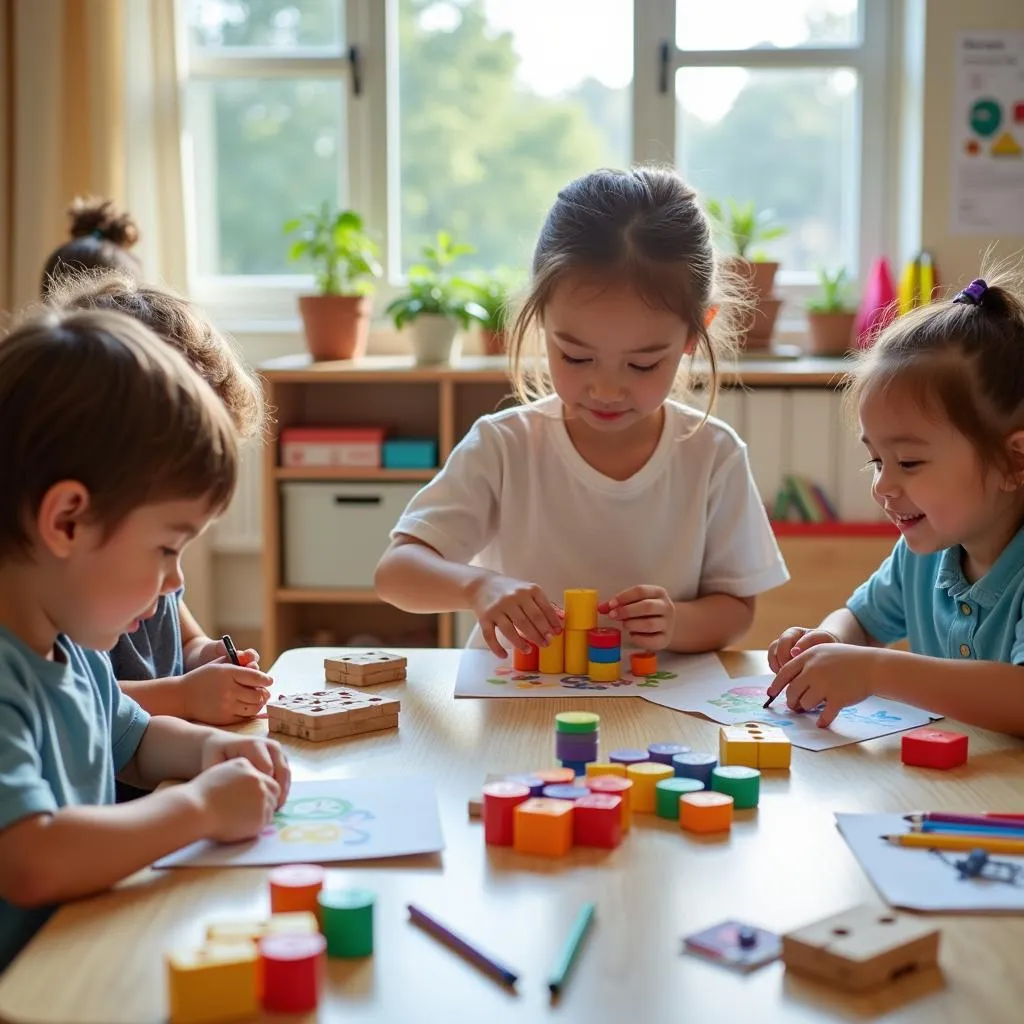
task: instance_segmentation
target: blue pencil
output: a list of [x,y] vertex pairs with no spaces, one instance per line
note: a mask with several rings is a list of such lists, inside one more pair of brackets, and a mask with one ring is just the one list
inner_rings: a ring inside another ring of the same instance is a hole
[[578,956],[579,951],[592,923],[596,905],[592,902],[584,905],[577,918],[563,948],[549,981],[549,989],[552,996],[557,996],[564,984]]
[[995,826],[987,826],[941,822],[923,822],[915,831],[937,834],[951,834],[962,833],[979,835],[984,834],[1009,838],[1024,838],[1024,828],[1011,828]]
[[416,906],[409,904],[407,908],[412,921],[430,934],[462,955],[481,970],[505,984],[514,986],[518,978],[517,974],[484,953]]

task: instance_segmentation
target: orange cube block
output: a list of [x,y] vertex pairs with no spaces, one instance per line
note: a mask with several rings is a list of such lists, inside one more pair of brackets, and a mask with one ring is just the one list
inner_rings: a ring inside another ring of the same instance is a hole
[[730,830],[733,818],[733,797],[714,791],[706,790],[687,794],[680,798],[680,827],[685,830],[697,833],[710,833]]
[[544,798],[530,798],[517,806],[514,811],[513,834],[513,846],[518,853],[554,857],[565,856],[573,846],[573,805],[572,801]]
[[653,762],[641,762],[627,766],[626,775],[627,779],[633,782],[632,797],[632,808],[635,813],[655,813],[657,783],[674,775],[673,767]]
[[635,651],[630,654],[631,671],[634,675],[641,676],[647,676],[657,672],[657,657],[654,652],[646,651]]

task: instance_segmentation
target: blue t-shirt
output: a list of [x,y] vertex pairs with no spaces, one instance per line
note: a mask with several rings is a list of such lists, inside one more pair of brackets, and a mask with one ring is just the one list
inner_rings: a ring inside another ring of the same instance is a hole
[[[114,804],[116,774],[133,758],[149,722],[149,715],[119,690],[105,654],[80,648],[64,637],[57,638],[53,661],[44,658],[0,626],[0,832],[26,818],[43,813],[51,814],[66,806]],[[0,898],[0,971],[8,964],[46,920],[54,908],[19,908]]]
[[967,581],[961,567],[962,548],[958,546],[922,556],[911,552],[902,537],[876,572],[853,593],[846,606],[874,639],[887,644],[906,638],[913,653],[941,658],[981,660],[1024,665],[1024,528],[1020,529],[988,572],[973,584]]
[[183,588],[173,593],[160,596],[155,614],[142,622],[139,628],[131,634],[123,634],[110,652],[110,659],[115,679],[133,681],[159,679],[182,675],[184,670],[180,616],[180,604]]

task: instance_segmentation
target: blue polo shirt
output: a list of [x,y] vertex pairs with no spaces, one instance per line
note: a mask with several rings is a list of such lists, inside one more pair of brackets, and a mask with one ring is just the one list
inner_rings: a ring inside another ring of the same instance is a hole
[[906,638],[913,653],[951,659],[971,659],[1024,665],[1024,527],[1005,548],[989,571],[973,584],[967,581],[961,568],[962,547],[958,546],[922,556],[909,550],[902,536],[876,572],[853,593],[846,606],[874,639],[887,644]]
[[[53,814],[68,806],[113,804],[115,800],[115,775],[133,758],[148,724],[150,716],[118,688],[106,654],[80,648],[64,637],[57,638],[53,660],[42,657],[0,626],[0,832],[33,815]],[[0,898],[0,971],[4,968],[53,912],[53,907],[21,908]],[[68,849],[67,856],[73,858],[77,852]]]

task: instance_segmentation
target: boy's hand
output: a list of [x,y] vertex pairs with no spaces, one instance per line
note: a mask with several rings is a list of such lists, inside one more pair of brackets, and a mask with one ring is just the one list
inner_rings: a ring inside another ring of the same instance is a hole
[[834,634],[819,628],[811,629],[804,627],[791,627],[783,632],[768,648],[768,660],[771,671],[776,672],[793,658],[814,646],[825,643],[840,643],[839,639]]
[[871,680],[878,660],[878,649],[830,642],[816,645],[789,660],[779,671],[767,691],[769,697],[776,697],[783,689],[787,689],[787,705],[794,711],[812,711],[824,702],[824,706],[817,720],[817,727],[824,728],[829,727],[843,708],[859,703],[872,694]]
[[472,608],[480,624],[483,637],[489,648],[499,657],[504,658],[508,653],[495,633],[499,629],[509,643],[527,652],[531,643],[539,647],[546,646],[552,636],[563,631],[562,616],[538,585],[496,574],[485,577],[472,596]]
[[[222,641],[208,638],[205,642],[200,644],[196,642],[194,646],[189,646],[186,662],[186,670],[193,670],[207,664],[218,662],[230,663],[226,649]],[[259,669],[259,653],[254,649],[245,649],[236,651],[241,666],[255,669]]]
[[639,647],[654,651],[666,648],[671,640],[674,626],[675,606],[667,591],[661,587],[650,585],[636,585],[625,590],[598,606],[599,612],[622,622],[632,642]]
[[269,688],[272,684],[271,678],[255,669],[219,661],[204,665],[185,674],[181,679],[183,694],[184,718],[213,725],[228,725],[246,721],[260,713],[269,698]]
[[188,784],[195,787],[203,811],[208,823],[208,838],[224,843],[235,842],[254,838],[272,821],[274,812],[281,802],[280,787],[273,777],[260,771],[242,756],[211,765]]
[[279,743],[263,737],[243,736],[218,731],[204,742],[202,753],[202,768],[204,772],[212,766],[237,759],[244,759],[260,772],[274,780],[276,788],[276,807],[283,806],[290,788],[291,774],[287,759]]

